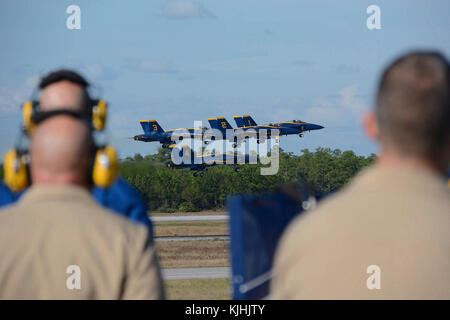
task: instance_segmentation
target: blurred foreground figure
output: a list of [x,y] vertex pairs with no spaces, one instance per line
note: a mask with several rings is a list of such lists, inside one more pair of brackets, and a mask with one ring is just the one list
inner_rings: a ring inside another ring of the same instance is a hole
[[151,240],[149,230],[145,225],[131,222],[125,217],[115,214],[99,206],[90,195],[90,173],[94,146],[89,125],[73,115],[55,115],[44,120],[34,129],[30,146],[30,173],[33,183],[19,201],[0,212],[0,299],[159,299],[164,297],[161,276],[154,245]]
[[320,203],[318,208],[296,219],[288,228],[278,249],[275,266],[275,275],[271,288],[272,298],[279,299],[450,299],[450,193],[447,187],[446,174],[450,158],[450,74],[448,61],[440,54],[431,52],[415,52],[406,55],[395,61],[383,74],[379,85],[375,112],[364,117],[364,126],[368,135],[379,142],[379,157],[375,165],[362,171],[346,188]]
[[[59,112],[63,110],[77,114],[90,124],[92,130],[98,132],[103,132],[107,118],[107,113],[106,102],[91,98],[88,91],[90,84],[80,75],[74,71],[61,69],[51,72],[41,79],[39,86],[40,91],[39,100],[26,102],[22,108],[24,116],[24,132],[27,137],[31,136],[35,125],[32,114],[40,113]],[[113,182],[105,186],[92,185],[91,194],[98,203],[111,210],[127,217],[132,221],[146,225],[152,233],[152,224],[148,217],[147,206],[133,187],[119,177],[115,178]],[[8,205],[16,201],[26,192],[26,188],[20,188],[20,190],[12,190],[6,185],[0,182],[0,207]],[[27,105],[32,107],[26,108]]]

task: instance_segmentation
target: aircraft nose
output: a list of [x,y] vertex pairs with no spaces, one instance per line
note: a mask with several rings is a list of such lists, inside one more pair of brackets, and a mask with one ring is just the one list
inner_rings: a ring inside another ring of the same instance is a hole
[[316,130],[323,129],[324,127],[320,125],[314,124],[309,124],[309,130]]

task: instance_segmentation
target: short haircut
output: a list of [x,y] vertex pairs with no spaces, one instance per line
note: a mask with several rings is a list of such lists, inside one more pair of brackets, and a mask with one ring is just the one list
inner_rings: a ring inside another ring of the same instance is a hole
[[78,73],[74,71],[66,69],[55,70],[55,71],[51,72],[42,78],[39,84],[39,87],[41,90],[52,84],[62,81],[68,81],[75,84],[79,85],[84,90],[83,103],[86,112],[89,116],[91,111],[89,109],[91,99],[89,93],[87,89],[90,85],[89,82]]
[[85,90],[88,86],[89,88],[89,83],[79,74],[71,70],[64,69],[60,69],[52,72],[47,75],[41,79],[39,86],[41,90],[50,85],[54,83],[66,80],[67,81],[78,84]]
[[379,85],[376,104],[376,114],[378,122],[381,142],[388,144],[402,154],[408,156],[426,159],[435,159],[440,153],[450,137],[450,70],[448,61],[442,54],[435,52],[418,51],[407,54],[394,61],[383,73]]

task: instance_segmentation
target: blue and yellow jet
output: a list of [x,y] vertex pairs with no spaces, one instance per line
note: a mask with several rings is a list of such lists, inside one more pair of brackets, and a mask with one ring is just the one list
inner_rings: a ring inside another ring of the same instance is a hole
[[[132,138],[136,141],[152,142],[156,141],[161,143],[163,148],[168,148],[175,142],[171,139],[174,134],[183,138],[179,140],[188,139],[203,139],[203,134],[207,129],[206,127],[198,128],[183,128],[175,129],[164,131],[161,127],[156,120],[140,120],[140,123],[144,132],[144,134],[137,135]],[[209,142],[205,141],[205,145]]]
[[[240,154],[232,152],[230,153],[214,153],[202,155],[197,155],[188,147],[184,145],[183,149],[176,148],[173,152],[178,152],[179,156],[184,160],[179,164],[175,164],[172,160],[165,164],[170,168],[180,169],[187,168],[194,171],[194,176],[198,175],[203,176],[203,171],[210,167],[218,165],[226,165],[233,166],[236,172],[240,172],[240,166],[247,164],[255,164],[259,160],[257,155]],[[184,157],[179,153],[184,152]]]
[[[250,115],[246,115],[242,116],[233,116],[238,128],[233,128],[224,117],[208,118],[211,128],[220,130],[226,139],[234,143],[232,147],[236,147],[240,134],[244,140],[251,130],[258,143],[264,142],[259,132],[262,130],[266,130],[266,138],[270,139],[272,130],[278,130],[278,136],[297,134],[301,137],[303,137],[303,132],[322,129],[324,127],[319,125],[305,122],[298,120],[294,120],[291,122],[282,122],[273,124],[271,123],[267,125],[257,125]],[[230,137],[225,136],[227,130],[233,130],[234,135]]]
[[[303,137],[303,133],[307,131],[324,129],[324,127],[320,125],[309,123],[299,120],[293,120],[291,121],[275,123],[269,123],[267,126],[271,128],[278,128],[280,131],[280,136],[287,135],[297,134],[301,137]],[[233,116],[238,128],[252,128],[267,127],[265,126],[258,126],[255,122],[250,115],[245,115],[243,116]]]

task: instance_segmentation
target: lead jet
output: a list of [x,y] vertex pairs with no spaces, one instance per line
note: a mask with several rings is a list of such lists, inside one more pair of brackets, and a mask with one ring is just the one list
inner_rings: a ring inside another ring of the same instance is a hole
[[[167,148],[174,144],[175,141],[172,140],[172,136],[176,135],[183,138],[179,140],[188,139],[203,139],[203,134],[207,129],[206,127],[198,128],[183,128],[175,129],[164,131],[161,127],[156,120],[140,120],[141,126],[144,132],[144,134],[137,135],[132,138],[136,141],[151,142],[160,142],[163,148]],[[209,143],[205,140],[205,144]]]
[[[324,127],[320,125],[309,123],[299,120],[293,120],[293,121],[274,123],[268,123],[267,127],[274,128],[278,128],[280,131],[280,136],[287,135],[297,134],[301,137],[303,137],[303,133],[307,131],[324,129]],[[250,115],[245,115],[243,116],[233,116],[238,128],[258,128],[265,127],[267,126],[258,126],[255,122]]]
[[169,168],[180,169],[187,168],[194,172],[194,176],[198,175],[203,176],[204,172],[207,168],[219,165],[225,165],[232,166],[235,172],[240,172],[240,167],[246,164],[256,164],[258,160],[258,156],[245,154],[245,155],[233,152],[227,153],[215,153],[200,155],[196,155],[188,146],[184,146],[182,150],[177,147],[174,151],[179,153],[183,150],[184,155],[179,157],[183,160],[178,164],[176,164],[171,160],[165,164]]

